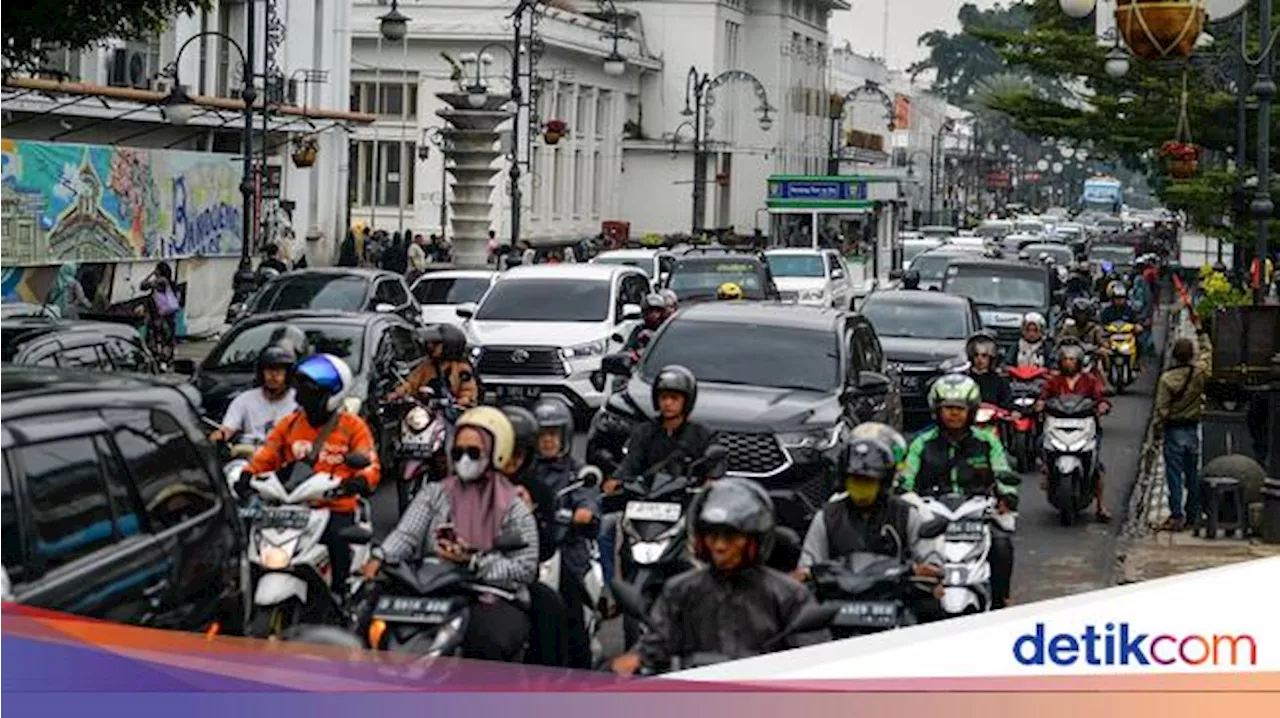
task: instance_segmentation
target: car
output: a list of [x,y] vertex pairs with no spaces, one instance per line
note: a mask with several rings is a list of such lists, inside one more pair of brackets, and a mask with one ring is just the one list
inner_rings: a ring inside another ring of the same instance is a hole
[[677,256],[676,261],[662,288],[671,288],[676,294],[681,304],[715,299],[719,287],[726,283],[735,283],[743,290],[745,298],[751,300],[779,300],[781,296],[766,258],[763,253],[752,251],[738,251],[723,247],[713,246],[709,247],[694,247]]
[[365,268],[332,267],[292,271],[271,279],[255,292],[233,316],[235,321],[251,315],[282,311],[303,310],[392,313],[415,323],[421,322],[422,310],[406,285],[403,276],[389,271]]
[[1107,243],[1095,243],[1090,246],[1087,252],[1088,260],[1095,263],[1110,262],[1114,267],[1115,271],[1122,274],[1132,269],[1136,261],[1137,249],[1133,244]]
[[979,225],[975,230],[975,235],[984,239],[999,240],[1015,231],[1013,222],[1006,220],[986,220]]
[[443,270],[425,274],[414,282],[410,291],[421,307],[421,320],[424,325],[445,323],[460,324],[461,320],[456,313],[456,307],[465,303],[478,302],[497,278],[498,272],[486,270]]
[[[691,418],[717,433],[716,441],[728,448],[727,475],[757,480],[774,495],[780,521],[803,535],[814,512],[825,503],[835,489],[822,454],[837,445],[851,428],[866,420],[901,426],[901,409],[896,376],[886,363],[873,327],[863,316],[846,310],[777,303],[718,302],[698,304],[681,310],[659,330],[622,389],[612,394],[604,408],[594,416],[588,435],[588,457],[604,448],[620,459],[626,438],[636,423],[653,419],[652,382],[662,367],[672,364],[686,366],[698,379],[698,396]],[[622,355],[609,358],[612,368],[629,361]]]
[[601,252],[592,259],[591,263],[602,264],[633,266],[643,271],[648,276],[655,287],[660,287],[676,262],[675,254],[667,250],[652,248],[626,248]]
[[860,312],[874,327],[887,361],[896,364],[899,378],[904,428],[915,431],[932,420],[927,403],[927,391],[942,362],[964,356],[966,339],[983,327],[975,304],[968,298],[934,291],[906,290],[889,290],[872,293],[860,306]]
[[1053,311],[1053,283],[1049,268],[1043,264],[1004,259],[978,258],[966,258],[952,261],[946,269],[942,288],[944,292],[969,297],[978,309],[983,326],[994,331],[997,342],[1003,350],[1016,344],[1020,338],[1022,317],[1029,312],[1036,312],[1048,319],[1048,326],[1055,326]]
[[1024,246],[1034,243],[1041,242],[1045,242],[1045,237],[1041,235],[1015,232],[1008,235],[999,240],[999,246],[1005,255],[1010,256],[1016,256]]
[[620,346],[641,317],[641,302],[651,290],[648,275],[631,266],[588,263],[522,266],[506,270],[478,304],[464,304],[457,308],[471,348],[471,359],[485,385],[485,402],[497,404],[531,404],[545,396],[561,399],[583,424],[604,401],[604,375],[600,372],[602,357]]
[[944,245],[944,241],[936,238],[929,239],[921,237],[919,238],[904,238],[902,242],[902,262],[901,267],[903,270],[907,269],[914,258],[923,253],[937,248]]
[[767,251],[765,255],[782,300],[817,306],[830,306],[840,308],[852,308],[856,292],[850,269],[845,260],[837,251],[828,249],[780,248]]
[[1019,253],[1024,252],[1033,261],[1039,261],[1042,254],[1052,258],[1058,267],[1069,267],[1074,261],[1074,253],[1068,245],[1048,242],[1035,242],[1022,247]]
[[188,360],[175,363],[175,371],[191,375],[191,380],[201,396],[205,415],[212,421],[220,421],[234,396],[254,385],[258,353],[270,343],[275,333],[289,325],[305,332],[313,351],[333,354],[348,363],[354,376],[354,385],[346,400],[348,410],[359,415],[368,422],[380,446],[396,427],[382,426],[372,397],[379,398],[390,392],[424,357],[425,349],[417,338],[417,326],[394,314],[371,315],[351,312],[292,311],[253,315],[237,323],[221,338],[198,365]]
[[5,598],[28,606],[155,628],[205,631],[216,624],[235,631],[241,619],[240,566],[243,528],[216,454],[204,437],[195,389],[173,378],[9,365],[4,365],[0,386],[4,410],[0,441],[3,457],[2,539]]
[[0,324],[2,358],[4,362],[20,365],[69,368],[79,367],[104,371],[158,373],[159,367],[136,328],[130,323],[83,320],[66,320],[27,316],[7,318]]
[[5,302],[0,304],[0,320],[8,320],[12,318],[27,317],[40,317],[48,319],[61,319],[60,311],[55,306],[44,304],[34,304],[22,302]]
[[918,230],[924,238],[948,239],[958,236],[957,228],[949,225],[930,225],[919,227]]
[[920,272],[920,289],[940,289],[946,266],[954,259],[960,257],[978,255],[984,251],[983,247],[956,243],[954,242],[920,254],[915,257],[908,268]]

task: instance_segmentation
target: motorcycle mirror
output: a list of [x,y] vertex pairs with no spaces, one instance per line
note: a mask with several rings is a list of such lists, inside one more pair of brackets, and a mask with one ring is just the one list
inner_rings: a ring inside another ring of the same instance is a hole
[[361,470],[370,466],[372,462],[370,457],[366,454],[348,454],[344,460],[344,464],[348,467],[357,470]]
[[601,369],[606,375],[625,376],[629,376],[632,368],[632,362],[629,353],[625,352],[613,353],[602,358]]
[[932,539],[944,534],[948,527],[949,523],[946,518],[939,516],[934,516],[922,524],[919,530],[919,537],[925,539]]
[[583,488],[594,488],[602,483],[603,479],[603,474],[600,469],[595,466],[589,465],[581,468],[577,474],[577,478],[582,484]]
[[501,552],[513,552],[527,547],[527,543],[518,535],[513,533],[503,533],[493,543],[493,550]]
[[647,627],[651,627],[643,596],[634,585],[615,579],[609,584],[614,597],[623,611],[642,623]]
[[709,463],[713,463],[720,462],[728,456],[729,452],[728,448],[721,444],[711,444],[706,451],[705,456]]

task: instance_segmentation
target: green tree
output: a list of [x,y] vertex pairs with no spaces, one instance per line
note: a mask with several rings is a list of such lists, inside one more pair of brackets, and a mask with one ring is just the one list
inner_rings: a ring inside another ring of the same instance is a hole
[[30,3],[11,1],[0,12],[2,21],[3,57],[6,70],[38,68],[49,50],[59,47],[74,51],[84,50],[110,38],[137,39],[153,36],[164,29],[172,18],[211,6],[210,0],[65,0],[57,3],[39,1]]
[[987,77],[1009,71],[1007,64],[998,49],[969,31],[978,29],[1014,33],[1027,31],[1031,24],[1031,17],[1025,4],[1015,3],[1008,7],[998,5],[984,11],[969,2],[961,7],[958,16],[962,26],[962,32],[953,35],[937,29],[919,37],[919,44],[929,48],[929,57],[912,65],[908,70],[913,78],[927,71],[935,72],[932,91],[955,105],[965,105],[979,83]]

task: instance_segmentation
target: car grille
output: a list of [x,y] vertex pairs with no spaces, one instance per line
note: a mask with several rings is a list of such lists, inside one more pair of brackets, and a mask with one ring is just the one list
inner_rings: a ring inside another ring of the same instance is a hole
[[717,441],[728,449],[727,471],[731,473],[765,475],[771,474],[781,469],[788,461],[775,436],[768,434],[723,432],[717,435]]
[[480,376],[565,376],[564,364],[557,350],[549,348],[501,347],[483,347],[477,365]]
[[997,343],[1002,347],[1017,343],[1021,334],[1021,329],[1018,327],[994,327],[993,329],[995,334]]

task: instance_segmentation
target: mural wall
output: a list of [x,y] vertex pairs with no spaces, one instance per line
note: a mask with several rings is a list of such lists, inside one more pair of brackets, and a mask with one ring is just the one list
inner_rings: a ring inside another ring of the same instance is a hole
[[239,188],[241,169],[233,156],[225,154],[14,140],[0,142],[0,180],[2,195],[0,262],[6,267],[56,264],[66,261],[92,263],[192,257],[239,256],[242,204]]

